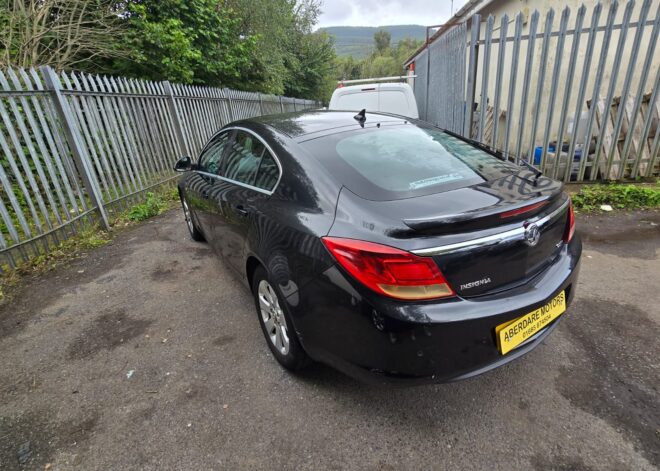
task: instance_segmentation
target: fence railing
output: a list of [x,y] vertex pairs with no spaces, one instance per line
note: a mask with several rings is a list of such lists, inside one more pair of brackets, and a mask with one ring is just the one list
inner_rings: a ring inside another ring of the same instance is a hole
[[660,56],[657,52],[660,29],[660,4],[653,0],[618,2],[614,0],[606,6],[599,3],[588,9],[583,6],[574,11],[567,7],[557,14],[550,8],[543,17],[538,11],[517,13],[513,18],[496,12],[485,17],[477,13],[467,21],[443,33],[414,59],[417,76],[415,93],[422,117],[444,128],[459,132],[499,150],[512,160],[525,159],[550,176],[567,181],[630,179],[660,175]]
[[427,61],[429,69],[435,72],[430,75],[426,85],[428,99],[426,119],[436,122],[438,126],[456,132],[462,132],[464,115],[465,73],[466,75],[465,62],[466,26],[463,24],[458,26],[430,45]]
[[210,137],[228,122],[259,115],[302,110],[319,106],[318,102],[239,91],[75,73],[57,73],[48,66],[36,70],[0,70],[0,270],[46,252],[93,222],[109,227],[108,213],[127,209],[148,190],[172,181],[176,176],[172,170],[174,162],[183,155],[195,156]]

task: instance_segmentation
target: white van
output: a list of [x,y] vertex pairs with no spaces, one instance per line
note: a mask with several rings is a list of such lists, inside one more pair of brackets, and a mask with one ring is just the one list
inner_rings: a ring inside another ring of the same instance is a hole
[[406,83],[366,83],[347,86],[342,85],[353,81],[339,82],[339,87],[333,92],[328,109],[333,110],[359,111],[363,109],[374,112],[383,112],[395,114],[417,119],[419,118],[418,111],[412,88]]

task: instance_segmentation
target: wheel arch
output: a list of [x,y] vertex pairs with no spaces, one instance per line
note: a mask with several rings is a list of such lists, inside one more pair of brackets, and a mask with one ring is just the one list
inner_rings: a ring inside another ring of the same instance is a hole
[[250,255],[247,257],[245,270],[246,280],[251,290],[252,286],[254,273],[256,272],[257,268],[262,267],[265,271],[265,266],[255,255]]

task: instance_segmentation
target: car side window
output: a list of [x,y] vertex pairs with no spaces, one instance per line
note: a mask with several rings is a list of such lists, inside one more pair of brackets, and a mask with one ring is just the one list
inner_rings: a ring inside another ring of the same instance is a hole
[[254,185],[254,181],[261,158],[266,148],[261,141],[251,134],[244,131],[238,130],[236,135],[228,151],[225,161],[223,176],[228,179],[247,184]]
[[268,150],[266,150],[263,155],[258,171],[256,180],[254,186],[269,191],[273,190],[279,177],[279,168],[274,158]]
[[222,155],[230,135],[232,131],[228,131],[216,137],[204,151],[200,157],[198,168],[201,171],[212,174],[218,174],[220,167]]

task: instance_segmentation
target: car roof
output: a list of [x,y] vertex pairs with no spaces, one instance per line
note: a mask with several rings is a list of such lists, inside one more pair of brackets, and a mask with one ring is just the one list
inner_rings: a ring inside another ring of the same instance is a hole
[[[348,129],[362,126],[354,117],[356,111],[315,110],[300,112],[261,116],[243,121],[261,124],[270,127],[283,134],[297,141],[304,140],[314,135],[319,136],[330,133],[342,128]],[[410,118],[384,113],[366,112],[366,122],[391,123],[402,123],[411,122]]]

